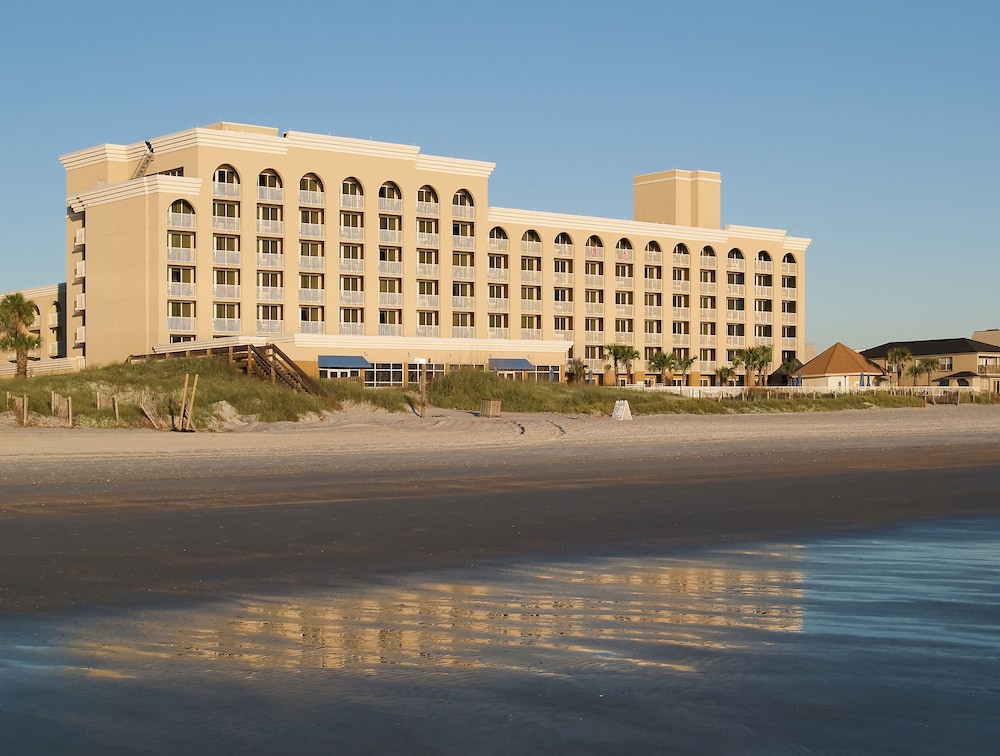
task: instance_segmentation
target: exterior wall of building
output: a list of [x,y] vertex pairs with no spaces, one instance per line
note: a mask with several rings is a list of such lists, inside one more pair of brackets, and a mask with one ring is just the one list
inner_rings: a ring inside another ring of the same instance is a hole
[[782,230],[719,226],[719,174],[709,172],[670,171],[636,178],[636,221],[500,209],[487,204],[491,163],[423,155],[414,147],[221,123],[152,139],[153,156],[142,177],[131,178],[147,154],[146,144],[100,146],[61,157],[67,172],[67,296],[72,308],[69,347],[95,365],[184,343],[201,344],[225,337],[279,342],[292,357],[309,362],[321,354],[365,354],[371,362],[409,362],[418,357],[451,364],[484,364],[492,357],[516,357],[564,368],[568,358],[584,358],[596,376],[605,373],[603,346],[612,343],[632,344],[641,354],[634,371],[640,380],[649,355],[673,349],[697,358],[691,380],[710,382],[716,366],[727,364],[734,350],[760,343],[774,344],[776,360],[804,353],[804,265],[808,239],[788,237]]
[[[80,368],[82,361],[70,359],[66,352],[66,334],[68,319],[65,284],[55,284],[47,286],[18,290],[26,299],[34,303],[37,314],[30,331],[41,340],[40,347],[29,353],[28,375],[46,372],[67,372]],[[14,352],[0,353],[0,378],[14,375],[16,371]],[[0,293],[0,299],[7,295],[15,292]]]

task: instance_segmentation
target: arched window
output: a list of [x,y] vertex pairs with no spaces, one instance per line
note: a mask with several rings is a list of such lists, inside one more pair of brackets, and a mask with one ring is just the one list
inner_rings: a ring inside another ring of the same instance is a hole
[[324,200],[324,190],[322,182],[315,174],[309,173],[300,178],[299,185],[299,202],[302,204],[323,204]]
[[678,255],[689,255],[689,251],[685,244],[681,243],[675,245],[673,252]]
[[620,238],[616,244],[616,249],[620,254],[627,255],[631,254],[633,251],[633,246],[630,240],[626,238]]
[[554,244],[559,245],[565,245],[572,246],[573,243],[571,238],[568,233],[564,232],[560,232],[555,238]]
[[364,209],[364,192],[361,183],[356,178],[350,177],[342,180],[341,193],[341,208]]
[[796,264],[796,260],[793,254],[789,253],[786,253],[781,261],[786,264]]
[[655,241],[649,241],[645,247],[645,251],[652,253],[660,253],[661,249],[660,245]]
[[174,227],[191,229],[195,228],[196,221],[195,212],[193,206],[185,200],[176,200],[169,206],[168,217],[168,225]]
[[728,259],[735,260],[743,260],[744,258],[743,253],[737,248],[733,248],[728,254]]
[[240,179],[236,170],[229,164],[218,166],[213,175],[213,196],[221,197],[236,198],[240,198]]
[[465,218],[470,219],[474,218],[474,202],[472,196],[468,191],[463,189],[459,191],[454,195],[452,203],[452,215],[456,218]]
[[381,212],[402,213],[402,195],[398,185],[393,182],[386,182],[379,188],[379,209]]
[[502,227],[496,226],[491,229],[489,235],[489,239],[507,240],[508,236],[506,232]]
[[765,262],[771,262],[772,260],[770,254],[766,251],[759,251],[757,255],[757,260]]
[[272,169],[268,169],[258,174],[257,191],[257,199],[261,201],[270,202],[283,202],[283,191],[281,179],[277,172]]
[[709,246],[707,246],[702,249],[701,254],[701,258],[715,258],[716,254],[713,248]]
[[537,232],[529,229],[522,236],[521,243],[522,253],[536,255],[540,254],[541,250],[541,238]]

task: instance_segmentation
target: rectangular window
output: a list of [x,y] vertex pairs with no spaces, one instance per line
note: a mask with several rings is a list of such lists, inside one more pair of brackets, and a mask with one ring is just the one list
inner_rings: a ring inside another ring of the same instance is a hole
[[603,275],[603,261],[589,261],[585,261],[585,275],[593,275],[598,276]]
[[585,331],[590,332],[601,332],[604,330],[602,318],[585,318]]
[[260,287],[283,287],[283,274],[280,272],[276,272],[258,271],[257,276],[257,285]]
[[716,298],[713,296],[701,296],[700,299],[700,309],[716,309]]
[[521,328],[528,330],[540,330],[540,315],[521,315]]
[[342,276],[340,279],[340,291],[349,291],[360,292],[364,290],[363,283],[363,278],[359,276]]
[[727,298],[727,310],[737,312],[745,310],[745,300],[742,298]]
[[521,286],[521,299],[526,300],[537,301],[541,299],[541,287],[527,286]]
[[228,320],[237,320],[240,316],[240,305],[237,303],[215,303],[213,307],[215,319]]
[[672,306],[676,308],[689,308],[689,295],[683,294],[674,294],[672,298]]
[[632,291],[615,291],[615,304],[621,306],[629,306],[633,305],[634,299]]
[[195,302],[168,301],[168,317],[175,318],[191,318],[195,317]]
[[257,304],[257,319],[265,321],[279,321],[283,319],[281,305],[265,305]]
[[379,247],[379,262],[401,262],[401,249],[394,247]]
[[509,267],[508,257],[505,255],[498,255],[492,254],[488,256],[488,266],[490,269],[505,270]]
[[300,256],[307,257],[313,257],[318,258],[324,256],[324,248],[322,242],[308,242],[304,241],[300,243]]
[[672,333],[675,335],[686,335],[690,333],[688,321],[673,321],[672,326]]
[[278,238],[258,238],[257,243],[258,249],[258,253],[263,254],[271,254],[278,255],[282,254],[282,239]]
[[662,334],[662,321],[658,320],[646,320],[644,324],[644,332],[648,334]]
[[465,311],[457,311],[452,314],[453,326],[458,327],[470,327],[474,326],[474,313]]
[[677,281],[690,281],[690,268],[673,268],[672,280]]
[[628,278],[633,277],[633,264],[629,263],[615,263],[615,276],[619,278]]
[[716,322],[702,322],[700,325],[700,334],[704,336],[715,336],[717,332],[716,329]]
[[357,308],[341,308],[340,313],[341,318],[339,322],[347,324],[361,324],[364,322],[363,309]]
[[439,315],[438,311],[417,311],[417,322],[418,326],[439,326]]
[[558,287],[554,289],[554,302],[573,302],[573,290],[569,288],[564,288]]
[[615,332],[621,334],[629,334],[633,333],[633,319],[615,319]]
[[418,249],[418,263],[428,265],[435,265],[439,264],[439,254],[438,250],[430,249]]
[[554,319],[554,330],[559,331],[573,331],[572,318],[570,317],[556,316]]
[[744,324],[740,323],[729,323],[727,326],[727,336],[736,337],[743,337],[745,334]]
[[716,283],[716,270],[700,270],[700,279],[701,283]]
[[597,345],[589,345],[585,347],[585,359],[592,360],[603,360],[603,346]]
[[492,313],[488,315],[488,326],[492,329],[504,329],[509,327],[509,318],[507,314],[503,313]]
[[604,290],[587,289],[585,292],[585,302],[596,304],[603,304],[604,300]]
[[564,274],[573,273],[573,261],[568,259],[556,259],[553,261],[554,267],[554,272]]
[[488,289],[488,297],[492,299],[508,299],[508,285],[504,284],[489,284]]
[[348,245],[341,245],[340,250],[340,255],[341,259],[358,260],[363,260],[363,247],[360,245]]
[[418,295],[431,296],[438,295],[439,291],[439,283],[435,280],[418,280],[417,284],[418,288]]
[[662,268],[659,266],[646,265],[644,269],[644,278],[647,280],[662,280]]

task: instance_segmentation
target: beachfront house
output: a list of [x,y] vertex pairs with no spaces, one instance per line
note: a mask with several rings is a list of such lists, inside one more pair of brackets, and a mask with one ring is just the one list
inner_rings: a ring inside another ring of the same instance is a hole
[[887,379],[885,370],[856,351],[837,341],[836,343],[803,365],[796,376],[801,386],[834,391],[846,391],[879,387],[884,385]]
[[[862,351],[862,355],[887,370],[887,355],[894,349],[905,349],[912,358],[903,366],[901,386],[934,385],[944,387],[966,387],[1000,394],[1000,346],[971,338],[949,338],[940,339],[890,342]],[[907,371],[910,365],[924,359],[936,360],[936,368],[928,375],[908,376]]]

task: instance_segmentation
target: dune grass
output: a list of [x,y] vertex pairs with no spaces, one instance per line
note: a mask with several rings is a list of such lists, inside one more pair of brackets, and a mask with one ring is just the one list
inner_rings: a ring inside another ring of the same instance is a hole
[[[309,414],[342,407],[342,403],[362,404],[388,412],[410,412],[420,404],[416,388],[369,389],[358,383],[321,380],[327,399],[297,393],[248,377],[218,358],[185,358],[134,364],[118,364],[71,374],[0,380],[0,395],[27,396],[32,417],[28,424],[60,424],[48,419],[52,392],[72,399],[74,425],[90,427],[149,427],[150,423],[138,405],[145,398],[169,427],[171,407],[179,405],[186,373],[189,377],[189,393],[198,375],[194,420],[196,428],[209,428],[228,404],[233,413],[266,422],[297,421]],[[509,381],[486,372],[461,370],[434,381],[428,388],[428,406],[478,412],[485,398],[501,400],[502,411],[610,415],[618,399],[628,400],[632,415],[804,412],[923,406],[922,398],[886,392],[846,395],[824,395],[775,398],[760,390],[738,399],[685,398],[674,394],[598,386]],[[110,397],[118,397],[120,418],[116,420],[110,406]],[[993,397],[980,395],[975,401],[990,403]],[[104,399],[100,410],[97,405],[98,392]]]

